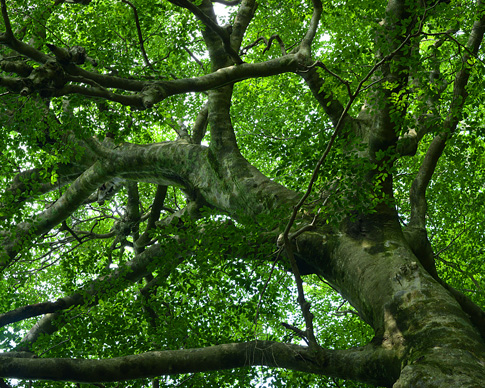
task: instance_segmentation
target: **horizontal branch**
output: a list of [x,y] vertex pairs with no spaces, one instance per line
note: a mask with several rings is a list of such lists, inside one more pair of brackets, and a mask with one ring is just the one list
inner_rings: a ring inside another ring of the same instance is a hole
[[[69,65],[64,71],[65,78],[60,86],[56,88],[56,82],[59,83],[59,69],[47,74],[54,79],[42,79],[43,83],[37,82],[38,88],[30,79],[6,77],[0,78],[0,85],[15,93],[30,93],[36,91],[44,92],[51,96],[58,97],[71,94],[77,94],[89,97],[101,98],[139,109],[147,109],[167,98],[174,95],[192,92],[201,92],[217,88],[251,78],[265,77],[290,72],[295,72],[299,66],[296,55],[290,54],[282,57],[264,62],[252,64],[243,64],[220,69],[213,73],[194,78],[178,79],[170,81],[146,82],[137,81],[134,85],[131,81],[120,78],[115,81],[113,77],[98,75],[94,81],[100,86],[93,86],[87,87],[76,84],[72,82],[82,82],[90,85],[93,77],[87,76],[78,67],[76,72],[69,71]],[[135,90],[139,93],[129,94],[115,93],[108,89],[114,87],[128,91]]]
[[186,373],[193,373],[253,366],[264,366],[282,368],[316,374],[323,374],[329,376],[364,381],[372,384],[389,386],[398,378],[400,369],[399,363],[392,352],[371,348],[366,348],[330,351],[322,349],[322,353],[317,356],[306,347],[269,341],[253,341],[242,343],[233,343],[193,349],[154,351],[141,354],[102,360],[85,359],[25,358],[4,356],[0,354],[0,377],[33,380],[47,380],[95,383],[120,381]]

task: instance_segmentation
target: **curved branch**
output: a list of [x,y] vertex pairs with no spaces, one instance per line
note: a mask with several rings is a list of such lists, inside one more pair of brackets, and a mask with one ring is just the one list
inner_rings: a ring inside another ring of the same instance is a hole
[[[253,167],[241,156],[235,154],[226,160],[224,167],[212,162],[214,156],[208,148],[184,142],[167,142],[142,146],[126,143],[115,150],[108,150],[110,162],[96,162],[74,181],[64,193],[51,207],[34,217],[32,222],[19,224],[10,234],[3,239],[0,254],[1,263],[4,267],[15,257],[20,250],[28,248],[34,238],[46,232],[66,219],[80,206],[105,182],[115,177],[144,182],[182,187],[185,191],[196,198],[200,195],[207,204],[235,215],[243,209],[247,213],[250,208],[254,215],[271,210],[278,206],[287,206],[295,201],[297,194],[270,180]],[[232,176],[230,185],[224,182],[224,176]],[[251,188],[251,195],[246,188]],[[237,166],[234,172],[230,169]]]
[[400,365],[394,353],[377,348],[364,348],[344,350],[324,350],[322,355],[315,355],[307,347],[270,341],[252,341],[241,343],[233,343],[193,349],[154,351],[130,356],[99,360],[85,359],[25,358],[0,355],[0,377],[23,379],[37,379],[91,383],[110,382],[177,374],[201,372],[255,366],[266,366],[299,371],[367,382],[372,384],[390,386],[399,377]]

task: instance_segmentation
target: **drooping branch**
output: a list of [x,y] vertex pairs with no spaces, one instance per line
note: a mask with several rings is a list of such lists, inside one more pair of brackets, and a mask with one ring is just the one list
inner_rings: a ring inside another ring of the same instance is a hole
[[243,343],[234,343],[194,349],[155,351],[141,354],[102,360],[78,359],[24,358],[0,355],[0,377],[8,378],[65,381],[88,383],[102,383],[185,373],[193,373],[256,366],[267,366],[349,379],[353,379],[379,385],[389,386],[399,377],[400,365],[394,352],[376,348],[364,348],[344,350],[325,350],[322,358],[318,358],[306,347],[290,344],[267,341],[252,341]]

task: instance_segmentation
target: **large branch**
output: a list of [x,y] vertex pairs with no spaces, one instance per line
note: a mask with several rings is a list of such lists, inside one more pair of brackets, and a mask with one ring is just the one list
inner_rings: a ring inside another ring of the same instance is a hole
[[113,169],[107,166],[97,162],[76,179],[60,198],[49,208],[37,216],[33,222],[27,222],[18,224],[14,231],[6,238],[2,242],[3,248],[0,252],[0,266],[6,266],[10,260],[14,258],[20,250],[30,245],[30,241],[37,236],[47,232],[52,228],[66,219],[102,184],[113,176]]
[[113,150],[100,146],[100,160],[78,177],[57,201],[51,207],[34,217],[32,222],[19,224],[2,242],[3,248],[2,260],[4,267],[22,249],[29,247],[32,239],[46,232],[66,219],[85,202],[87,198],[105,182],[116,176],[135,181],[141,181],[169,186],[179,186],[187,193],[195,198],[201,197],[209,205],[235,216],[240,212],[250,213],[254,215],[271,210],[281,205],[288,206],[296,200],[297,194],[272,181],[263,175],[239,155],[228,155],[223,163],[215,163],[212,151],[205,147],[181,142],[166,142],[142,146],[129,144],[125,144]]
[[[137,81],[135,86],[130,85],[133,81],[117,78],[121,82],[113,82],[113,77],[99,75],[96,82],[100,85],[87,87],[75,84],[71,84],[67,82],[86,82],[83,78],[73,77],[67,68],[61,75],[58,67],[53,70],[52,61],[43,66],[51,70],[42,72],[42,76],[46,75],[46,78],[42,78],[37,81],[38,75],[43,68],[36,74],[36,83],[27,82],[22,78],[0,77],[0,84],[15,93],[30,93],[36,91],[42,91],[51,96],[57,97],[72,94],[77,94],[97,98],[101,98],[139,109],[147,109],[173,95],[206,91],[251,78],[265,77],[290,72],[295,72],[299,67],[297,55],[290,54],[283,57],[260,63],[252,64],[244,64],[224,68],[210,74],[195,78],[179,79],[170,81],[144,82]],[[113,92],[107,88],[116,87],[123,90],[140,90],[134,94],[122,94]],[[57,87],[58,83],[62,82],[63,86]],[[32,74],[28,77],[33,78]]]
[[180,350],[154,351],[141,354],[102,360],[82,359],[58,359],[11,357],[7,354],[0,355],[0,377],[33,380],[48,380],[90,383],[110,382],[170,375],[259,366],[275,367],[341,378],[358,380],[373,384],[389,386],[399,377],[400,366],[394,352],[372,347],[346,350],[324,350],[318,355],[313,354],[308,348],[296,345],[267,341],[252,341],[244,343],[235,343],[219,345],[203,348]]
[[448,114],[443,124],[443,131],[434,138],[425,156],[425,158],[412,185],[410,193],[411,211],[411,219],[409,225],[410,229],[414,228],[425,229],[425,219],[427,207],[425,195],[427,189],[437,165],[438,161],[444,150],[446,143],[454,132],[461,117],[462,110],[466,100],[468,93],[466,89],[472,68],[468,61],[473,57],[477,55],[485,33],[485,15],[483,11],[484,5],[479,1],[477,9],[481,18],[474,23],[466,45],[467,49],[463,54],[461,64],[462,68],[456,75],[453,88],[453,95]]
[[243,38],[249,24],[254,16],[257,6],[256,0],[243,0],[239,8],[232,28],[232,32],[230,36],[231,42],[231,46],[238,52]]
[[[0,220],[5,219],[27,201],[35,197],[61,188],[68,184],[78,177],[82,172],[75,166],[65,165],[61,165],[57,168],[49,168],[46,172],[38,168],[22,171],[16,175],[9,187],[6,188],[2,196],[4,200],[0,204]],[[51,183],[51,172],[55,172],[58,176],[56,183]]]

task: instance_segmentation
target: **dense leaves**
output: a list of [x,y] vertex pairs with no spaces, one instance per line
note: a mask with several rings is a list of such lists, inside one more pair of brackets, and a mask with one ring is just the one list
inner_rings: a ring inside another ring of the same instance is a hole
[[[405,2],[332,1],[241,1],[229,6],[206,0],[2,1],[3,23],[0,38],[0,244],[0,285],[1,355],[21,350],[42,359],[109,359],[153,351],[182,350],[262,340],[313,347],[311,324],[319,347],[328,351],[361,347],[367,351],[397,351],[388,358],[403,368],[426,357],[394,339],[395,332],[406,333],[407,317],[389,330],[391,311],[399,317],[402,290],[389,290],[380,307],[379,287],[406,287],[405,275],[422,263],[426,281],[446,283],[470,298],[478,306],[485,307],[485,212],[484,55],[480,43],[485,19],[482,2],[442,1]],[[307,365],[332,366],[308,374],[303,367],[268,368],[280,361],[267,354],[261,363],[248,356],[239,368],[161,376],[149,373],[136,380],[105,383],[101,386],[234,387],[365,387],[397,380],[386,359],[371,372],[358,364],[339,367],[309,357]],[[59,383],[26,377],[4,380],[11,386],[77,386],[69,376]],[[282,238],[293,213],[291,245]],[[302,208],[295,206],[311,182],[312,190]],[[69,50],[79,46],[86,51],[81,62]],[[349,237],[362,252],[342,248]],[[209,78],[228,70],[226,82]],[[302,291],[311,308],[312,322],[305,307]],[[383,271],[396,266],[396,276]],[[371,272],[368,255],[375,255]],[[308,360],[298,353],[294,361]]]

